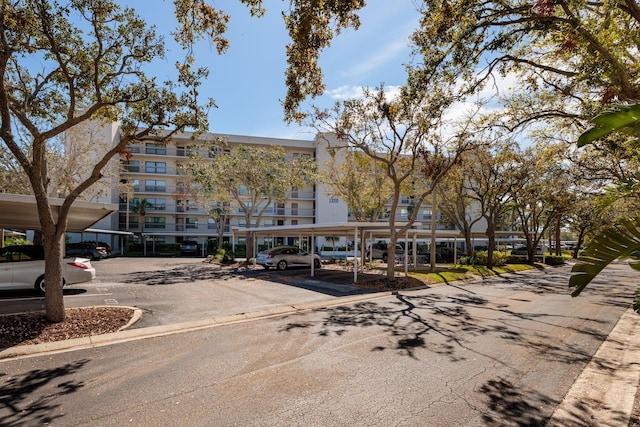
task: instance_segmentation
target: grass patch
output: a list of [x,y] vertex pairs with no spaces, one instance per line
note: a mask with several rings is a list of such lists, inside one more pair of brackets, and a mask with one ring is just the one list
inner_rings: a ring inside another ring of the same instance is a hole
[[542,265],[512,264],[489,269],[485,266],[469,265],[449,265],[451,266],[441,265],[436,267],[436,271],[432,272],[425,270],[410,270],[408,275],[428,284],[448,283],[460,280],[467,280],[479,277],[488,277],[503,274],[529,270],[538,268]]

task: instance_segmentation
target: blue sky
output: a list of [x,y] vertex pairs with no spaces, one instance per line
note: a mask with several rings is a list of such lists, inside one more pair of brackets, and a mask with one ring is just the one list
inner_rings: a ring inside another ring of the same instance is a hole
[[[218,1],[216,6],[231,15],[227,36],[230,42],[229,50],[220,56],[209,46],[200,46],[197,51],[198,64],[210,67],[210,75],[200,92],[215,99],[218,107],[210,112],[210,131],[216,133],[299,139],[312,139],[315,133],[310,129],[294,125],[286,125],[283,121],[283,112],[280,102],[285,96],[284,72],[286,67],[285,46],[289,41],[279,9],[288,5],[288,1],[266,2],[267,13],[260,19],[250,17],[248,9],[236,0],[225,2]],[[326,94],[312,103],[327,107],[338,99],[356,94],[360,87],[374,88],[383,82],[387,86],[403,85],[405,78],[404,65],[411,60],[408,38],[418,23],[419,15],[412,0],[395,0],[391,2],[372,2],[361,11],[361,28],[357,31],[349,29],[334,39],[331,47],[322,52],[321,61],[326,87]],[[173,2],[155,0],[138,5],[130,3],[148,23],[157,25],[158,31],[170,39],[169,32],[176,26],[172,14]],[[169,54],[166,65],[171,67],[183,55],[176,51]]]

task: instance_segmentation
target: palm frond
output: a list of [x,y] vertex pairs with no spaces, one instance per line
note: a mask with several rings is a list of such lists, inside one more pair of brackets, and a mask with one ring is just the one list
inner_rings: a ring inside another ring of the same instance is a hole
[[[591,240],[588,247],[584,250],[582,255],[578,258],[578,262],[572,269],[572,275],[568,286],[577,288],[571,292],[572,297],[578,296],[591,281],[607,266],[616,259],[637,255],[636,252],[640,250],[640,217],[627,220],[617,227],[604,230]],[[640,261],[634,261],[630,264],[635,268],[640,268]]]
[[625,133],[638,135],[640,122],[640,103],[628,105],[617,105],[610,110],[601,113],[591,120],[595,125],[583,133],[578,140],[578,148],[591,143],[616,131]]

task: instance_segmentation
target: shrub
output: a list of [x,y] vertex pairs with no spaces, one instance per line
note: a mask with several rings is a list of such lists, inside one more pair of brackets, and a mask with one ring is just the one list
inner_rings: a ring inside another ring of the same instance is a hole
[[564,264],[565,260],[564,257],[560,256],[546,256],[545,259],[545,264],[552,266],[560,265]]
[[231,250],[219,249],[216,253],[215,258],[222,263],[228,263],[233,261],[234,259],[234,254]]
[[[486,266],[488,259],[488,251],[476,251],[474,254],[474,259],[473,264],[483,265]],[[507,260],[507,256],[505,252],[495,251],[493,253],[493,266],[500,266],[505,265]]]
[[473,257],[467,256],[463,256],[458,259],[458,264],[463,265],[472,265],[474,264],[474,260]]
[[516,255],[510,255],[506,257],[506,264],[526,264],[527,262],[527,258],[526,256]]

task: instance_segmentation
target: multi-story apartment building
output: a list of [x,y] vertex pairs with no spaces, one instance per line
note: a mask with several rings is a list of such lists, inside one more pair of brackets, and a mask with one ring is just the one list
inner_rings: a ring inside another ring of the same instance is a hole
[[[288,158],[309,157],[321,163],[328,159],[328,153],[317,140],[299,140],[231,135],[207,134],[194,141],[191,134],[185,133],[173,137],[167,144],[158,144],[151,141],[144,141],[129,147],[130,158],[121,160],[120,184],[118,190],[119,213],[96,225],[94,229],[116,230],[144,235],[146,239],[158,243],[179,243],[185,240],[196,240],[201,243],[217,238],[217,229],[214,220],[208,216],[205,206],[201,206],[194,195],[190,194],[185,176],[181,174],[182,166],[189,161],[189,155],[195,152],[202,158],[211,158],[221,154],[220,150],[211,150],[210,140],[223,139],[229,149],[239,145],[251,145],[264,147],[275,146],[283,147]],[[332,197],[324,184],[319,183],[305,188],[291,188],[285,200],[274,202],[266,208],[260,226],[283,226],[310,224],[325,222],[348,221],[347,206],[341,201]],[[243,211],[232,203],[230,217],[225,227],[224,240],[232,244],[242,244],[244,236],[237,236],[236,241],[232,241],[232,227],[256,226],[246,224]],[[275,243],[296,243],[296,236],[289,238],[279,238]],[[146,208],[143,216],[136,208],[142,200],[146,201]]]
[[[130,157],[119,159],[121,166],[117,185],[113,184],[112,194],[103,201],[119,204],[119,212],[95,225],[93,229],[104,230],[105,237],[96,232],[95,240],[106,240],[107,231],[111,232],[110,243],[118,249],[123,240],[114,237],[118,232],[130,233],[131,239],[140,242],[140,236],[144,235],[145,241],[153,243],[179,243],[186,240],[197,240],[201,245],[218,237],[217,227],[213,219],[208,216],[207,211],[187,189],[187,181],[181,173],[182,166],[190,159],[189,155],[195,151],[200,157],[212,159],[223,152],[212,150],[210,142],[216,139],[224,140],[228,149],[242,145],[251,145],[264,147],[275,146],[284,147],[288,159],[303,156],[315,159],[321,169],[331,158],[324,141],[327,135],[318,135],[314,140],[301,140],[233,135],[205,134],[194,140],[191,133],[176,134],[167,144],[158,144],[152,141],[144,141],[129,147]],[[268,207],[260,225],[264,227],[346,223],[354,221],[344,201],[333,196],[328,185],[318,181],[314,186],[290,190],[285,200],[274,202]],[[246,224],[243,211],[233,203],[231,214],[225,227],[223,240],[233,245],[244,244],[244,235],[233,234],[233,228],[255,227],[255,224]],[[423,206],[418,214],[416,228],[423,230],[431,229],[432,206]],[[406,221],[413,202],[410,197],[402,197],[397,211],[386,215],[395,215],[397,222]],[[308,237],[295,234],[287,237],[279,236],[265,242],[271,245],[309,243],[299,241]],[[342,236],[331,236],[327,242],[324,237],[317,237],[316,245],[344,245],[349,238]],[[437,213],[436,230],[455,232],[455,226],[441,214]],[[117,127],[105,127],[106,137],[110,141],[117,133]],[[147,202],[144,215],[136,208],[143,199]]]

